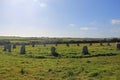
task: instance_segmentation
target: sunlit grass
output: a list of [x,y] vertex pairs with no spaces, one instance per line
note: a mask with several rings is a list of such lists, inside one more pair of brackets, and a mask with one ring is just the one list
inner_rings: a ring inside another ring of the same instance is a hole
[[[89,46],[89,44],[80,44],[80,46],[76,46],[76,44],[71,44],[70,47],[68,47],[64,44],[59,44],[57,47],[53,44],[48,45],[45,47],[42,45],[37,45],[34,47],[27,45],[26,48],[27,54],[23,55],[20,55],[20,46],[17,46],[17,48],[13,50],[13,48],[11,53],[7,52],[3,52],[3,46],[0,47],[0,80],[108,80],[118,80],[120,79],[119,74],[120,76],[120,50],[116,50],[114,42],[111,46],[106,46],[106,44],[103,45],[105,46],[101,46],[98,44],[93,44],[93,46]],[[82,47],[84,46],[87,45],[89,50],[89,52],[91,55],[104,54],[115,54],[117,55],[105,56],[94,56],[86,58],[82,58],[80,57],[82,52]],[[56,51],[62,56],[58,58],[51,56],[51,52],[50,50],[51,46],[55,46],[56,47]],[[41,56],[45,58],[41,58],[38,56]],[[71,57],[76,56],[73,58]]]

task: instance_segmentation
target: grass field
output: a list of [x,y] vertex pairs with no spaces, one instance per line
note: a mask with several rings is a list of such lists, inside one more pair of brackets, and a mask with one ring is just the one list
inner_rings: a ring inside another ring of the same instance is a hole
[[[78,46],[75,44],[70,44],[70,47],[66,47],[66,45],[64,44],[59,44],[56,48],[57,53],[58,53],[62,56],[57,58],[50,55],[51,51],[50,50],[51,46],[55,46],[54,44],[50,44],[45,47],[42,45],[37,45],[34,47],[29,46],[31,45],[27,45],[26,48],[27,53],[24,55],[20,55],[20,46],[17,46],[17,48],[13,50],[13,48],[11,53],[7,52],[3,52],[3,46],[0,46],[0,80],[120,80],[120,50],[116,50],[115,45],[115,43],[112,43],[111,46],[107,46],[105,42],[103,47],[102,45],[101,47],[98,43],[91,45],[90,47],[89,44],[80,44],[80,46]],[[82,51],[82,47],[84,46],[87,45],[89,50],[90,55],[85,56],[81,55]]]

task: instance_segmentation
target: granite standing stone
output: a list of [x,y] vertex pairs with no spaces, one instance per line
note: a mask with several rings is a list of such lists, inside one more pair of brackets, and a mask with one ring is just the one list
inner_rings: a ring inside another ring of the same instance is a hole
[[26,54],[26,51],[25,44],[23,44],[21,45],[20,54]]
[[88,44],[91,46],[92,46],[92,43]]
[[11,44],[8,44],[8,52],[11,52]]
[[4,44],[4,48],[3,51],[7,51],[7,44]]
[[109,42],[108,41],[107,46],[111,46]]
[[34,46],[35,48],[35,43],[31,43],[33,48]]
[[6,51],[11,52],[11,44],[4,44],[4,48],[3,51]]
[[55,47],[51,47],[51,53],[54,57],[58,57],[59,56],[57,52],[56,53],[56,48]]
[[16,49],[16,44],[13,44],[13,49]]
[[69,47],[69,43],[66,43],[66,46]]
[[82,53],[85,55],[89,54],[88,49],[87,45],[86,47],[85,45],[82,50]]
[[119,51],[120,49],[120,44],[118,43],[116,43],[116,47]]

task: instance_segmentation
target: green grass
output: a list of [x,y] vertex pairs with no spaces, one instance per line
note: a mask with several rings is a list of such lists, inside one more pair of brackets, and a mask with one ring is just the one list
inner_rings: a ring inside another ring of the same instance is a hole
[[[66,45],[65,44],[61,44],[56,47],[56,51],[62,56],[57,58],[50,55],[50,50],[51,46],[56,46],[52,44],[45,47],[42,46],[44,45],[36,45],[35,47],[27,46],[26,47],[27,54],[23,55],[20,55],[20,46],[17,46],[17,48],[11,51],[13,52],[10,53],[1,51],[3,50],[3,46],[0,46],[0,80],[120,80],[120,76],[119,78],[120,72],[120,50],[116,50],[114,42],[111,46],[106,46],[106,44],[103,45],[105,46],[101,46],[98,44],[93,44],[93,46],[89,46],[89,44],[80,44],[80,46],[76,46],[76,44],[71,44],[70,47],[66,47]],[[82,48],[85,45],[87,45],[89,49],[89,52],[91,55],[87,57],[81,56]],[[107,54],[117,54],[115,55],[105,55]]]

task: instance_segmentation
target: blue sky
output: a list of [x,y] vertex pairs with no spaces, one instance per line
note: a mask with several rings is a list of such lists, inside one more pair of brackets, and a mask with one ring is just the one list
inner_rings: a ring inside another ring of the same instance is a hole
[[97,38],[100,37],[104,38],[109,37],[120,37],[120,0],[0,0],[0,36],[15,36],[34,37],[78,37],[82,38],[87,37]]

